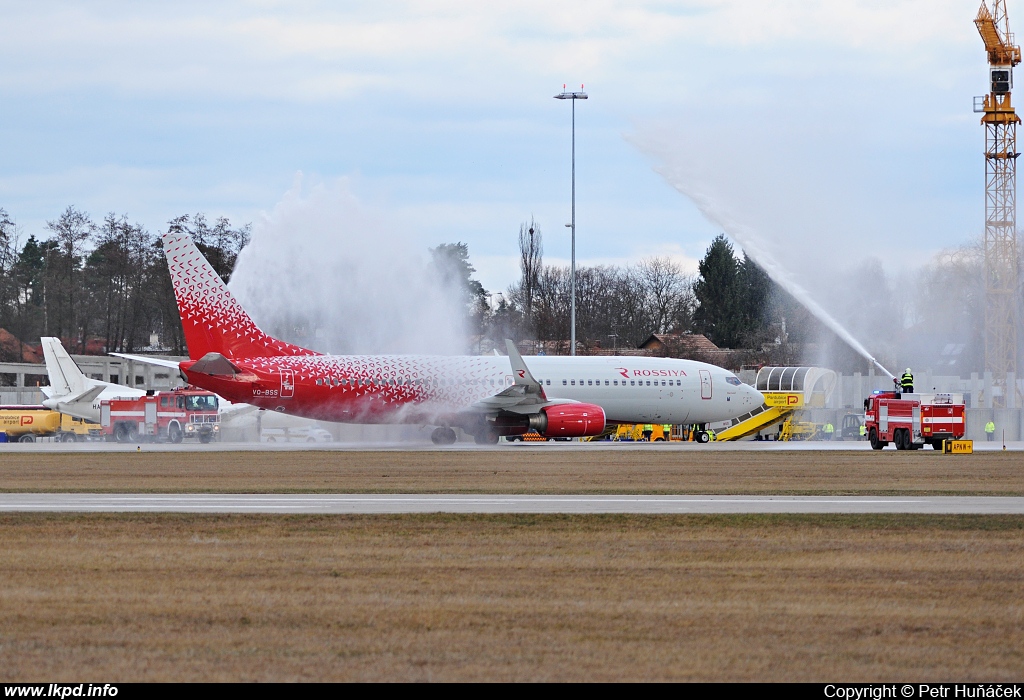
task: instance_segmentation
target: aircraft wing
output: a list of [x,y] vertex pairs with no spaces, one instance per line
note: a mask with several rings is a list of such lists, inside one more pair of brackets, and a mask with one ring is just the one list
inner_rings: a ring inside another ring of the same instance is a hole
[[512,341],[507,339],[506,346],[513,372],[514,381],[513,385],[492,396],[473,403],[468,411],[490,413],[500,411],[509,411],[513,412],[534,411],[540,406],[567,403],[579,403],[573,400],[563,399],[549,400],[542,386],[534,377]]

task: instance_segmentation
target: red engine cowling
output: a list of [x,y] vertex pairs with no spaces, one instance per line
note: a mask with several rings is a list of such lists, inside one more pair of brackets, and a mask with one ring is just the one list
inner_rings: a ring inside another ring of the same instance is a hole
[[575,404],[560,404],[542,408],[537,421],[538,425],[531,425],[541,435],[545,437],[579,437],[600,435],[604,431],[605,425],[605,413],[599,405],[577,403]]

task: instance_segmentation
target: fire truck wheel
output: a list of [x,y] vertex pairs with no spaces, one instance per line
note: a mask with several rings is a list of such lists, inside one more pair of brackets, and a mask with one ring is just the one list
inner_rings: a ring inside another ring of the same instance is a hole
[[127,428],[127,442],[135,442],[138,440],[139,436],[137,427],[133,425],[129,425]]
[[35,437],[33,434],[29,433],[22,436],[18,442],[29,443],[35,442]]
[[182,442],[183,434],[180,426],[176,423],[171,423],[168,428],[168,438],[171,443],[178,444]]
[[879,440],[877,432],[875,428],[871,428],[869,432],[869,440],[872,450],[880,450],[884,447],[886,443]]
[[202,433],[199,438],[202,444],[206,444],[210,443],[212,439],[212,435],[206,433]]
[[114,434],[115,440],[120,443],[124,443],[128,441],[128,426],[123,423],[117,423],[115,427]]

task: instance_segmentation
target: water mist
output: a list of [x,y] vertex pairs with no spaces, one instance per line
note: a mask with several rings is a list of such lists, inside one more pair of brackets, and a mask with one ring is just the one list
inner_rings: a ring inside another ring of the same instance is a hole
[[349,189],[346,181],[315,184],[304,192],[302,176],[264,220],[255,222],[251,242],[241,253],[229,287],[265,332],[315,350],[337,354],[460,354],[466,346],[465,314],[458,289],[446,287],[430,267],[428,249],[432,242],[424,241],[390,223],[385,216],[362,205]]

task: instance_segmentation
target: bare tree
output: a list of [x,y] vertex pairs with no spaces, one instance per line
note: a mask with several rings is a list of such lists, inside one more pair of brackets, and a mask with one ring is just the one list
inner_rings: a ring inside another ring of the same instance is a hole
[[679,264],[666,257],[656,257],[641,261],[636,267],[636,273],[644,289],[645,301],[652,333],[665,333],[679,328],[680,322],[691,317],[694,301],[692,290],[692,278],[686,275]]
[[539,278],[543,263],[543,248],[542,235],[539,227],[531,215],[530,224],[522,223],[519,232],[520,268],[522,275],[519,288],[522,301],[525,324],[532,329],[533,323],[533,302],[539,286]]
[[86,328],[81,327],[80,322],[86,319],[78,317],[78,299],[80,295],[80,267],[86,244],[95,226],[88,214],[69,206],[56,220],[48,221],[46,227],[51,232],[53,245],[48,247],[47,266],[44,293],[45,333],[54,332],[58,335],[67,335],[71,344],[78,340],[79,351],[84,350]]

